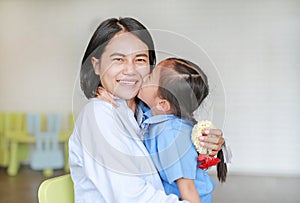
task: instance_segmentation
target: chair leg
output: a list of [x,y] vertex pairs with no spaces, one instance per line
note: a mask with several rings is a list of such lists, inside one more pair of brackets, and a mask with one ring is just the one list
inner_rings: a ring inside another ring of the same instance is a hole
[[8,175],[13,176],[17,175],[19,167],[18,152],[18,142],[12,141],[10,147],[10,156],[9,165],[7,171]]
[[2,166],[7,167],[8,165],[8,159],[9,161],[8,156],[9,152],[8,141],[4,135],[0,135],[0,166]]

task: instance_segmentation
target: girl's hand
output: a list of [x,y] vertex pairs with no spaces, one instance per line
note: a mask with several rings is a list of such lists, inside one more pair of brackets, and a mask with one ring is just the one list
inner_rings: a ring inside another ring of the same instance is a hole
[[222,145],[223,145],[225,141],[223,137],[222,136],[222,130],[218,129],[211,129],[203,131],[203,134],[208,136],[201,136],[199,137],[200,141],[200,144],[204,147],[208,149],[210,149],[210,155],[213,156],[217,155],[218,151],[219,151],[222,149]]
[[113,99],[115,99],[113,95],[107,91],[102,87],[98,87],[96,94],[96,98],[100,99],[101,100],[102,100],[111,104],[116,108],[120,105]]

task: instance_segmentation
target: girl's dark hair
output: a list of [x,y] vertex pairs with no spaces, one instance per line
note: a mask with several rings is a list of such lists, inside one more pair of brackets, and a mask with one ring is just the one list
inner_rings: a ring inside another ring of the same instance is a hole
[[[170,102],[171,108],[172,113],[177,116],[188,120],[195,124],[197,123],[193,116],[193,112],[199,107],[202,102],[207,96],[209,92],[209,89],[207,77],[204,73],[199,66],[187,60],[176,58],[169,58],[157,65],[165,67],[160,70],[160,77],[158,91],[158,96],[163,99],[165,99]],[[220,161],[217,166],[217,176],[220,182],[225,182],[227,174],[227,166],[224,160],[223,152],[221,149],[216,156],[220,159]]]
[[115,19],[117,18],[111,18],[104,21],[100,24],[94,33],[87,47],[83,57],[81,66],[80,77],[81,88],[88,99],[94,97],[98,86],[101,86],[100,76],[95,74],[93,66],[91,62],[91,58],[94,57],[100,59],[107,45],[110,41],[117,33],[122,32],[129,32],[137,37],[148,46],[149,53],[150,68],[151,72],[156,62],[156,57],[154,48],[154,44],[151,36],[149,32],[144,25],[143,25],[138,21],[130,17]]
[[171,108],[172,113],[177,116],[189,120],[195,125],[196,121],[193,116],[193,112],[198,108],[209,92],[207,77],[206,76],[199,66],[187,60],[176,58],[168,58],[159,64],[158,66],[164,66],[164,68],[160,69],[160,78],[158,90],[158,96],[170,102]]
[[220,160],[220,161],[217,166],[217,174],[218,180],[222,183],[226,181],[227,173],[227,165],[224,160],[224,155],[222,149],[219,152],[218,150],[217,156]]

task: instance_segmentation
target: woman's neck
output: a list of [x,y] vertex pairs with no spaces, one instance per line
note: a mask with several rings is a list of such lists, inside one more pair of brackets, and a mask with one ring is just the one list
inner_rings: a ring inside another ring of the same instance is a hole
[[126,101],[129,108],[135,113],[136,109],[136,102],[134,97],[133,99],[127,100]]

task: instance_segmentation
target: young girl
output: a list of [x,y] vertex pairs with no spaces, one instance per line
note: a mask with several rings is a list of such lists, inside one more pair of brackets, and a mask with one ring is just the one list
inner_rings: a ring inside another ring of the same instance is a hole
[[165,190],[167,194],[175,194],[183,200],[187,200],[190,202],[198,202],[207,203],[212,202],[212,192],[214,188],[214,183],[204,170],[197,167],[197,152],[192,143],[190,136],[194,125],[196,121],[193,117],[193,113],[209,93],[207,78],[201,69],[195,64],[186,60],[175,58],[169,58],[159,63],[150,75],[145,77],[142,87],[139,92],[138,97],[151,108],[152,115],[143,122],[148,128],[144,135],[144,143],[161,177]]

